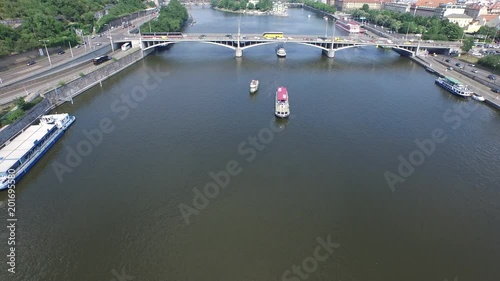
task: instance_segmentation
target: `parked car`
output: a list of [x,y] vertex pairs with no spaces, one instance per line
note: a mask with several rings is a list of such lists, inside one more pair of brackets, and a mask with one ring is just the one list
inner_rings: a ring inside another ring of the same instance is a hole
[[446,69],[452,71],[453,71],[453,68],[451,66]]
[[446,60],[444,61],[449,63],[450,61],[450,59],[444,59]]
[[490,74],[489,76],[488,74],[488,78],[491,80],[496,80],[496,77],[494,75]]
[[36,61],[32,60],[28,62],[27,65],[28,66],[30,66],[36,64]]
[[500,93],[500,88],[492,88],[491,90],[496,93]]
[[457,67],[461,67],[461,63],[457,63],[455,64]]
[[101,46],[101,43],[96,43],[96,46]]
[[469,64],[468,65],[468,66],[475,67],[475,65],[471,63]]
[[472,69],[471,72],[476,73],[478,73],[478,70],[476,69]]
[[61,50],[57,52],[59,53],[57,54],[61,55],[65,53],[65,51],[63,50]]

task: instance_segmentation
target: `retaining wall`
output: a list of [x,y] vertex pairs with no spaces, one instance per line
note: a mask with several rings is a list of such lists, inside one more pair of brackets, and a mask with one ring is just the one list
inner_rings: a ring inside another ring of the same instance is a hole
[[39,119],[39,117],[55,107],[54,106],[49,99],[44,99],[32,108],[28,111],[25,114],[22,118],[17,120],[13,123],[4,129],[0,133],[0,143],[3,146],[4,143],[15,136],[16,136],[35,121]]

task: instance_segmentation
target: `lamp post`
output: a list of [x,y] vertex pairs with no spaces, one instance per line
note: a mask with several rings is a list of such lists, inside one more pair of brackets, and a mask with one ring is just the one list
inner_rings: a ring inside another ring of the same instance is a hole
[[49,40],[43,39],[44,40],[39,40],[39,41],[44,43],[45,48],[48,58],[48,60],[51,67],[52,65],[49,52],[48,51],[46,44],[46,42],[50,41]]
[[114,47],[111,34],[110,32],[110,28],[109,24],[104,24],[106,25],[105,26],[107,25],[108,27],[108,35],[107,37],[110,41],[111,46],[112,50],[113,53],[114,51]]
[[328,23],[328,17],[326,16],[324,17],[325,21],[325,38],[327,38]]

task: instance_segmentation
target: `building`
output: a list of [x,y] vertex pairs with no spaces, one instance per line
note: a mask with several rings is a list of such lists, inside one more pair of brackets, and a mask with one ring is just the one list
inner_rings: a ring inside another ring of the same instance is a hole
[[287,5],[286,7],[285,3],[279,2],[274,2],[273,4],[273,8],[272,13],[276,15],[286,15],[287,13]]
[[405,13],[410,11],[410,3],[395,3],[391,2],[393,3],[384,3],[383,8],[383,9],[388,10],[395,12],[401,13]]
[[488,13],[491,14],[500,14],[500,2],[497,2],[488,7]]
[[338,11],[349,11],[357,9],[362,9],[363,5],[367,4],[370,10],[378,10],[382,9],[383,5],[385,2],[389,2],[391,0],[335,0],[335,6]]
[[468,25],[464,28],[464,32],[470,34],[472,34],[478,32],[482,25],[480,24],[479,20],[474,20]]
[[482,15],[478,17],[479,24],[483,26],[485,25],[491,27],[496,27],[498,28],[500,24],[500,15],[496,14],[489,14],[485,15]]
[[470,24],[473,20],[473,18],[467,15],[463,14],[451,14],[446,16],[445,16],[451,23],[455,23],[462,28],[464,28]]
[[442,19],[449,15],[456,14],[464,14],[465,12],[465,6],[463,5],[449,4],[440,4],[438,8],[436,8],[435,13],[435,14],[437,18]]
[[451,0],[417,0],[414,4],[415,6],[420,7],[424,7],[435,8],[439,7],[440,4],[450,4],[455,2]]
[[413,15],[417,16],[426,17],[431,17],[435,16],[435,12],[436,8],[430,7],[424,7],[412,5],[411,9],[410,7],[410,11]]
[[465,10],[465,14],[473,18],[474,19],[476,19],[478,16],[483,15],[488,13],[488,8],[485,6],[479,4],[479,3],[476,3],[466,6]]

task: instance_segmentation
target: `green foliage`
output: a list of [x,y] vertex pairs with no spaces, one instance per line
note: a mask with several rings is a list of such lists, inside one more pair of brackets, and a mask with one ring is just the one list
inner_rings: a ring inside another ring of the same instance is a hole
[[316,9],[330,13],[335,13],[336,9],[335,7],[321,2],[318,2],[309,0],[305,0],[303,1],[299,1],[301,2],[308,6],[312,7]]
[[360,9],[366,12],[370,11],[369,10],[369,5],[367,4],[363,4],[362,8]]
[[38,97],[31,102],[26,103],[22,97],[21,97],[14,99],[14,105],[18,107],[17,109],[13,111],[9,111],[1,118],[0,122],[0,126],[7,125],[5,124],[10,124],[19,118],[23,116],[26,111],[30,109],[38,103],[43,99],[42,97]]
[[86,75],[82,72],[80,72],[79,75],[80,77],[84,77]]
[[489,55],[479,59],[478,64],[485,66],[492,69],[496,71],[499,70],[500,70],[500,55]]
[[467,52],[473,48],[474,44],[474,39],[472,38],[468,38],[463,41],[462,51],[463,49],[466,53]]
[[19,118],[23,116],[25,111],[22,109],[17,109],[11,112],[10,112],[6,115],[4,120],[2,120],[2,124],[10,124]]
[[488,36],[488,38],[494,39],[499,38],[498,30],[494,27],[484,26],[482,26],[476,34],[487,36]]
[[[150,22],[151,30],[153,32],[168,32],[179,31],[182,26],[189,17],[187,10],[178,0],[171,0],[168,5],[161,8],[159,16],[157,19]],[[145,33],[149,32],[149,22],[148,24],[141,26],[141,32]]]
[[25,98],[19,97],[14,100],[14,105],[17,106],[17,109],[25,110],[26,104],[25,100],[23,99]]
[[441,40],[445,41],[452,40],[457,40],[463,37],[463,31],[457,24],[451,23],[447,20],[440,20],[435,17],[428,17],[414,16],[409,13],[398,13],[387,10],[367,10],[359,9],[352,13],[355,18],[363,17],[373,24],[383,26],[403,34],[422,34],[422,39],[427,40]]
[[273,6],[273,4],[272,0],[261,0],[256,4],[248,3],[248,0],[212,0],[211,2],[213,7],[221,8],[234,11],[241,10],[250,9],[254,9],[262,11],[265,11],[272,10]]
[[59,81],[58,83],[58,87],[59,86],[61,87],[65,85],[65,82],[63,81]]
[[140,0],[121,0],[109,10],[107,15],[103,16],[96,24],[96,32],[100,32],[103,26],[108,23],[117,18],[145,9],[146,5]]
[[78,41],[77,36],[73,30],[74,27],[92,25],[94,21],[94,13],[103,9],[106,5],[119,3],[115,6],[119,6],[122,1],[112,0],[4,0],[0,0],[0,18],[5,19],[22,19],[22,25],[16,28],[0,25],[0,56],[9,54],[13,52],[19,52],[44,46],[39,40],[49,40],[47,43],[48,47],[63,46],[67,46],[69,41],[75,45]]

